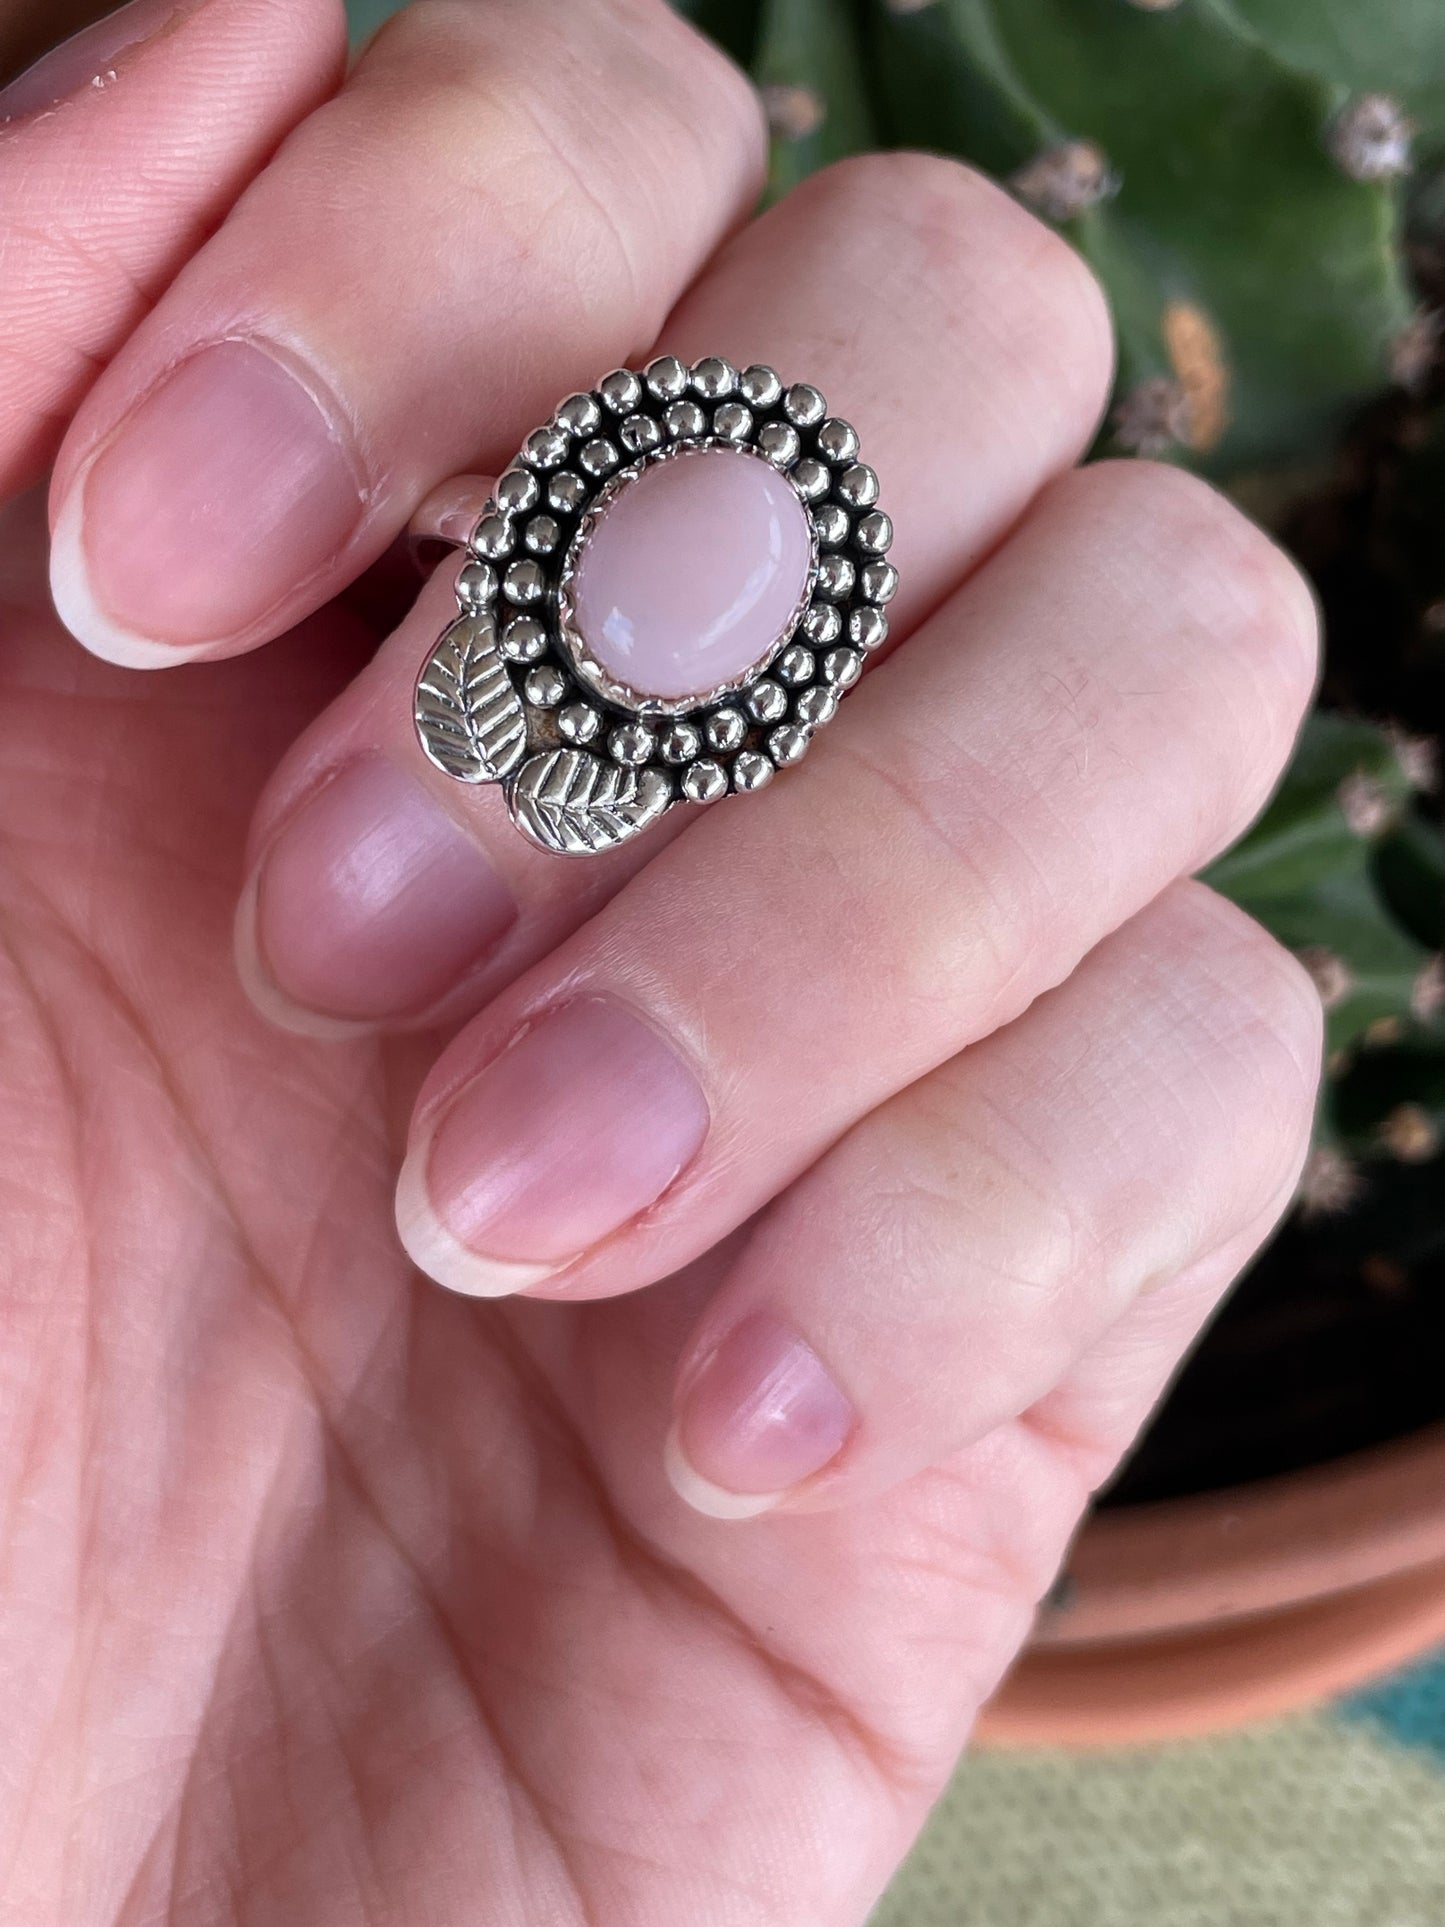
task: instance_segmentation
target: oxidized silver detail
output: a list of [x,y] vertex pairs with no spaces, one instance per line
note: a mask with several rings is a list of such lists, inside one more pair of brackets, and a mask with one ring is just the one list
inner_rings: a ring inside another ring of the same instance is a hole
[[[897,572],[885,558],[894,531],[878,504],[878,477],[859,457],[858,433],[807,382],[786,386],[771,368],[707,356],[690,365],[664,354],[639,370],[613,369],[593,389],[566,396],[502,475],[471,537],[456,583],[458,615],[432,650],[418,678],[413,712],[421,747],[436,767],[464,782],[500,782],[515,823],[540,848],[567,854],[593,854],[639,834],[677,802],[705,803],[760,787],[801,758],[889,631],[884,608],[897,589]],[[671,702],[628,689],[592,660],[576,627],[572,588],[582,551],[612,499],[656,462],[708,446],[745,451],[788,477],[808,519],[812,550],[806,584],[788,622],[748,672],[726,684]]]

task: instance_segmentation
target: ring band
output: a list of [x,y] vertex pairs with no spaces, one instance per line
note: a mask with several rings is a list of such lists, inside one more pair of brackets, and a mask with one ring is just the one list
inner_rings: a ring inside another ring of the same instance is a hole
[[[501,783],[513,822],[538,846],[562,854],[596,854],[635,836],[674,806],[759,789],[800,758],[885,637],[898,575],[886,558],[893,531],[852,425],[829,414],[822,393],[805,382],[786,387],[771,368],[661,356],[639,371],[615,369],[591,391],[571,394],[527,440],[471,526],[457,582],[457,613],[428,656],[415,686],[414,715],[420,745],[438,769],[466,784]],[[464,477],[434,495],[412,537],[449,538],[469,508]]]

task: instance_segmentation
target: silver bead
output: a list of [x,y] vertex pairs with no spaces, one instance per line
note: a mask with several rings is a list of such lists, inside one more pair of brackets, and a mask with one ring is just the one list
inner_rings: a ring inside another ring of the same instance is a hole
[[729,786],[725,771],[717,762],[705,759],[691,763],[682,774],[681,781],[682,792],[689,801],[700,804],[710,803],[723,795]]
[[607,438],[596,438],[586,444],[580,454],[580,465],[593,477],[603,477],[619,465],[620,457],[616,446]]
[[502,633],[500,646],[503,655],[516,662],[534,662],[544,653],[547,641],[546,630],[536,618],[520,614],[508,621]]
[[614,414],[623,415],[635,410],[643,392],[642,382],[635,372],[625,369],[617,369],[607,374],[598,385],[598,390],[605,404]]
[[846,510],[836,503],[825,503],[814,511],[813,519],[820,545],[830,548],[840,547],[846,540],[849,532],[850,521]]
[[790,477],[798,493],[809,503],[816,501],[827,492],[830,479],[828,470],[822,463],[811,457],[804,457],[796,462]]
[[706,431],[706,418],[700,406],[693,401],[677,401],[670,404],[663,412],[662,420],[668,435],[677,440],[699,439]]
[[714,433],[726,441],[745,442],[751,431],[753,419],[751,411],[742,403],[735,401],[726,401],[716,409],[713,418]]
[[776,723],[787,713],[788,698],[780,683],[765,679],[754,684],[748,698],[748,708],[755,719],[763,724]]
[[837,708],[838,696],[832,688],[819,685],[814,685],[802,691],[796,699],[794,713],[800,723],[809,727],[821,726],[831,720]]
[[800,444],[796,430],[786,423],[769,422],[760,429],[757,438],[757,445],[761,453],[778,467],[785,468],[795,462],[799,454]]
[[515,546],[514,526],[508,517],[490,513],[481,518],[472,534],[470,546],[478,556],[492,560],[499,560],[511,554]]
[[784,682],[797,683],[813,681],[813,653],[811,649],[805,649],[801,642],[790,642],[778,660],[778,672]]
[[527,438],[522,451],[523,459],[532,467],[543,470],[557,467],[566,457],[570,439],[564,431],[554,426],[549,425],[537,429]]
[[541,514],[532,517],[527,523],[523,533],[524,546],[533,554],[542,555],[551,553],[560,538],[560,528],[551,515]]
[[498,590],[498,580],[496,572],[489,563],[475,559],[467,562],[460,570],[457,581],[457,594],[461,605],[470,612],[478,612],[494,601]]
[[881,605],[891,601],[898,588],[898,574],[895,568],[885,560],[867,562],[860,574],[860,585],[863,595],[869,602]]
[[589,435],[595,432],[601,420],[601,411],[594,397],[590,393],[580,392],[568,396],[556,409],[556,422],[574,435]]
[[664,760],[672,764],[684,764],[690,762],[700,754],[702,747],[702,736],[695,726],[683,721],[673,721],[664,727],[659,737],[659,749]]
[[762,364],[753,364],[744,370],[739,379],[739,390],[744,400],[756,409],[770,408],[776,404],[782,394],[782,383],[772,368]]
[[849,638],[853,645],[862,650],[875,650],[886,640],[888,632],[888,619],[881,609],[870,606],[856,609],[849,615],[848,628]]
[[808,427],[820,422],[826,413],[826,403],[821,393],[809,384],[795,384],[787,390],[783,400],[784,411],[790,421],[800,427]]
[[668,401],[676,400],[686,392],[689,379],[689,370],[676,356],[665,355],[652,360],[643,371],[648,390],[659,400]]
[[663,432],[659,424],[652,416],[639,413],[630,416],[621,424],[618,437],[629,454],[637,455],[646,453],[657,447],[663,439]]
[[567,678],[553,665],[544,663],[529,671],[524,681],[524,691],[527,701],[540,707],[551,707],[560,702],[568,689]]
[[862,657],[857,650],[849,647],[841,647],[832,650],[824,657],[821,667],[825,682],[840,689],[847,689],[857,682],[862,671]]
[[601,718],[598,711],[586,703],[575,702],[567,705],[560,710],[557,717],[558,730],[564,739],[574,744],[584,745],[593,741],[599,732],[601,725]]
[[508,514],[522,513],[532,508],[540,498],[540,485],[535,474],[524,468],[513,466],[504,472],[498,480],[494,493],[497,508]]
[[854,464],[842,472],[835,484],[836,492],[840,500],[850,508],[858,509],[869,508],[877,501],[879,490],[878,480],[875,472],[865,464]]
[[890,518],[881,510],[875,510],[861,518],[854,532],[854,539],[857,547],[867,555],[881,555],[887,551],[893,538],[893,528]]
[[771,760],[760,752],[749,750],[741,752],[734,760],[731,772],[733,788],[740,792],[748,792],[763,788],[772,778],[776,770]]
[[809,745],[810,733],[806,727],[789,723],[773,730],[767,740],[768,751],[774,763],[781,767],[793,764],[801,760]]
[[847,597],[852,591],[855,579],[854,564],[846,557],[837,553],[830,553],[820,560],[817,573],[817,582],[819,593],[833,600],[840,600]]
[[737,708],[725,707],[717,710],[706,718],[703,727],[707,744],[713,750],[726,753],[736,750],[744,740],[747,726],[743,716]]
[[692,387],[705,400],[718,401],[732,394],[737,385],[738,377],[736,369],[725,359],[718,357],[706,357],[694,363],[691,372]]
[[818,603],[810,607],[803,620],[803,630],[813,644],[819,647],[825,647],[835,641],[842,632],[842,615],[835,605],[827,603]]
[[550,507],[560,513],[567,514],[575,513],[586,500],[589,492],[581,477],[571,471],[563,470],[549,478],[547,496]]
[[616,761],[631,766],[638,766],[648,761],[654,752],[656,745],[653,731],[641,721],[631,721],[614,729],[608,739],[608,752]]
[[516,605],[526,607],[539,602],[545,594],[546,580],[543,570],[535,560],[524,559],[513,563],[507,568],[503,583],[506,599]]
[[855,460],[859,446],[859,438],[852,424],[839,418],[830,418],[821,424],[817,432],[817,442],[821,452],[828,461],[835,464],[851,463]]

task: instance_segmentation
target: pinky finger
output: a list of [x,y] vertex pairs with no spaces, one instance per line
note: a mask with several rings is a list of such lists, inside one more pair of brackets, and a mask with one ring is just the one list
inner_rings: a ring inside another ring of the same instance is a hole
[[816,1508],[854,1502],[938,1463],[1022,1413],[1046,1409],[1101,1470],[1126,1442],[1202,1319],[1286,1206],[1307,1143],[1320,1050],[1319,1002],[1300,967],[1257,926],[1198,884],[1177,885],[1087,957],[1071,978],[1014,1022],[875,1111],[770,1209],[711,1302],[681,1357],[668,1459],[674,1486],[700,1511],[741,1518],[787,1504]]

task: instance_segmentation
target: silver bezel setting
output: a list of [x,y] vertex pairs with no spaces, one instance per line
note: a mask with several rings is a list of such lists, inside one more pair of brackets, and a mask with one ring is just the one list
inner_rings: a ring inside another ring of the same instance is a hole
[[[888,633],[886,610],[898,580],[885,556],[893,534],[851,424],[829,415],[822,394],[808,384],[787,385],[761,364],[738,370],[718,356],[687,365],[663,355],[640,370],[615,369],[588,392],[567,396],[504,472],[470,535],[457,586],[458,614],[427,658],[416,685],[414,716],[421,747],[435,766],[464,783],[500,782],[516,825],[542,847],[567,854],[595,853],[640,832],[675,804],[753,791],[799,760]],[[789,479],[807,517],[811,552],[806,581],[790,619],[745,673],[700,694],[670,700],[629,689],[592,660],[575,624],[571,588],[586,543],[615,498],[657,463],[710,447],[749,454]]]

